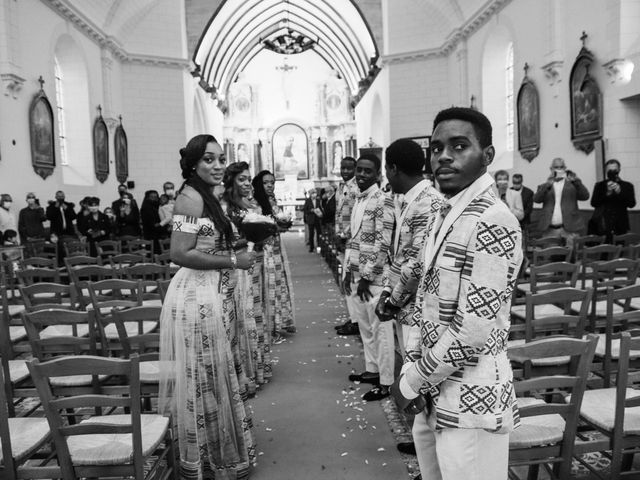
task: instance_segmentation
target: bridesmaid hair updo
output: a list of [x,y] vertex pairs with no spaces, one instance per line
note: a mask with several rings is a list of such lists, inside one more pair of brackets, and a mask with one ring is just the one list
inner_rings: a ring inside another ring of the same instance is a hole
[[180,149],[180,165],[182,172],[182,176],[185,180],[180,190],[186,185],[190,186],[200,194],[203,200],[204,205],[202,215],[210,218],[213,222],[217,230],[221,232],[224,239],[229,246],[233,240],[233,236],[231,223],[227,216],[225,215],[219,202],[213,193],[213,188],[198,176],[196,172],[196,166],[205,154],[207,144],[212,143],[218,143],[216,139],[212,135],[202,134],[194,137],[189,141],[185,147]]

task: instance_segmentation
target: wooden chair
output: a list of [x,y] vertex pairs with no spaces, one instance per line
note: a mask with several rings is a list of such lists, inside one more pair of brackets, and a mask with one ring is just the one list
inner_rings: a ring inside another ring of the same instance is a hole
[[19,261],[19,266],[20,270],[31,268],[42,268],[57,269],[58,267],[57,258],[39,257],[34,256],[23,259]]
[[160,295],[161,300],[164,304],[164,300],[166,296],[171,280],[160,280],[156,283],[158,284],[158,288]]
[[626,248],[627,246],[640,244],[640,234],[636,233],[629,232],[624,234],[617,235],[613,235],[612,242],[615,245],[621,245]]
[[130,280],[141,280],[143,288],[143,299],[145,305],[154,306],[161,306],[161,297],[157,287],[157,281],[170,279],[170,269],[169,265],[162,265],[154,263],[142,263],[123,268],[121,271],[123,277]]
[[[524,322],[532,315],[539,318],[548,316],[570,314],[572,307],[574,312],[579,312],[582,307],[582,295],[578,296],[574,304],[565,302],[562,297],[565,292],[571,297],[574,296],[570,293],[575,289],[575,283],[569,283],[575,279],[575,276],[571,276],[568,284],[558,282],[553,284],[543,286],[548,288],[538,289],[537,280],[533,280],[533,284],[532,291],[525,293],[525,300],[520,304],[515,304],[511,306],[511,313],[512,319],[520,323]],[[561,291],[558,295],[543,296],[542,293],[550,293],[554,291]],[[546,303],[546,298],[553,299],[558,299],[558,303]],[[530,311],[530,307],[535,309],[535,314]],[[580,289],[581,292],[585,292],[590,289]],[[590,305],[588,303],[586,313],[588,313]],[[527,301],[532,301],[532,304],[527,304]],[[534,273],[537,275],[537,268]],[[533,295],[532,299],[529,298]]]
[[45,309],[56,308],[69,309],[73,310],[77,309],[76,291],[74,285],[55,283],[44,282],[26,286],[19,286],[19,290],[27,312]]
[[132,254],[136,254],[144,256],[146,260],[144,261],[151,261],[154,257],[154,246],[152,240],[136,239],[128,242],[128,252]]
[[578,282],[579,268],[578,264],[566,262],[554,262],[541,265],[535,265],[531,267],[529,284],[522,284],[517,287],[534,294],[546,290],[570,287],[575,288]]
[[28,244],[27,253],[27,257],[43,257],[53,259],[57,261],[58,257],[58,251],[59,245],[56,243],[52,243],[42,240],[44,241],[31,242]]
[[169,265],[170,276],[172,277],[180,268],[180,266],[172,262],[170,253],[171,252],[167,251],[160,254],[155,254],[155,263],[162,265]]
[[128,235],[123,235],[118,238],[118,242],[119,240],[121,244],[121,252],[124,253],[130,253],[129,243],[134,240],[136,240],[140,237]]
[[[619,361],[620,349],[619,332],[627,330],[640,329],[640,310],[631,308],[631,301],[640,296],[640,285],[634,285],[616,289],[612,287],[606,289],[606,318],[599,322],[599,326],[604,328],[604,332],[598,335],[600,340],[595,354],[597,362],[592,369],[595,373],[602,375],[604,388],[608,388]],[[640,356],[640,352],[634,352],[635,357]]]
[[553,246],[545,248],[535,249],[532,252],[532,265],[544,265],[551,262],[569,262],[571,259],[572,249],[568,247],[558,246]]
[[528,479],[536,479],[541,465],[545,467],[552,479],[567,479],[570,475],[580,409],[586,386],[588,370],[596,347],[597,337],[590,335],[585,339],[558,337],[543,338],[507,350],[508,356],[517,365],[525,365],[534,361],[539,362],[560,356],[568,356],[572,359],[566,375],[547,375],[531,368],[529,374],[514,383],[515,392],[518,398],[518,405],[521,424],[509,436],[509,470],[510,478],[518,478],[514,467],[528,466]]
[[120,254],[112,256],[109,260],[112,268],[119,271],[124,268],[130,266],[140,263],[145,263],[145,257],[141,255],[137,254],[125,253]]
[[114,255],[122,254],[122,249],[121,242],[114,240],[104,240],[96,243],[97,254],[103,261],[108,260],[108,258]]
[[577,260],[581,266],[581,285],[584,289],[587,285],[587,277],[589,277],[592,271],[591,268],[593,263],[607,261],[620,258],[621,248],[623,247],[609,244],[604,244],[596,246],[583,248]]
[[[0,478],[7,480],[41,478],[57,478],[59,474],[58,466],[50,467],[45,466],[50,459],[48,455],[42,455],[36,460],[36,453],[51,441],[48,423],[46,419],[33,416],[15,417],[12,398],[7,396],[4,389],[0,388],[0,442],[2,455],[0,465]],[[0,381],[5,386],[5,372],[0,368]]]
[[77,267],[91,265],[102,265],[102,259],[97,256],[95,257],[87,255],[78,255],[70,257],[65,257],[64,262],[68,272],[69,271]]
[[78,255],[83,256],[89,256],[89,243],[78,240],[69,240],[63,242],[63,247],[66,257],[70,257]]
[[584,248],[596,246],[601,245],[606,243],[606,237],[603,235],[586,235],[582,236],[579,236],[574,239],[573,246],[575,254],[576,259],[580,258],[580,254]]
[[546,248],[554,246],[565,246],[565,239],[562,237],[542,237],[535,239],[530,239],[529,247],[534,248]]
[[[171,418],[161,415],[141,414],[139,359],[136,354],[129,359],[121,359],[86,356],[82,358],[75,357],[55,359],[45,363],[35,360],[28,365],[39,392],[51,431],[63,479],[68,480],[79,478],[121,478],[130,477],[138,479],[165,478],[176,478],[174,446],[171,431]],[[125,379],[119,389],[102,389],[99,384],[92,395],[59,396],[51,387],[51,381],[60,376],[88,376],[100,375]],[[104,411],[114,409],[118,412],[107,415],[85,415],[76,425],[70,425],[63,414],[68,409],[91,412],[97,406]],[[144,463],[152,464],[145,476]],[[167,464],[165,473],[160,471],[161,466]]]
[[91,302],[87,285],[88,281],[98,281],[107,279],[118,278],[118,270],[107,266],[91,265],[84,266],[79,266],[74,268],[69,271],[70,279],[75,287],[80,309],[86,309]]
[[42,282],[61,283],[61,278],[60,271],[56,268],[26,268],[28,269],[18,270],[15,273],[19,284],[27,286],[36,283]]
[[171,238],[167,237],[159,240],[160,250],[162,250],[158,253],[166,253],[170,251]]
[[640,384],[640,374],[637,369],[637,365],[631,366],[631,357],[637,358],[640,348],[640,339],[636,332],[621,332],[619,342],[619,356],[615,387],[590,390],[585,392],[580,412],[582,420],[602,434],[606,435],[606,441],[603,447],[589,451],[599,451],[603,455],[611,460],[610,470],[605,478],[586,462],[579,458],[580,462],[594,474],[603,479],[638,478],[639,471],[631,472],[633,454],[640,452],[640,431],[637,412],[640,405],[640,392],[637,388]]

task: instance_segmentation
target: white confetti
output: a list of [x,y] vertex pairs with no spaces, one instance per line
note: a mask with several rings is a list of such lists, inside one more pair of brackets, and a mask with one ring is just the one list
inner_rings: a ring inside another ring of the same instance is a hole
[[343,456],[343,457],[349,454],[348,453],[348,452],[344,452],[340,455]]
[[385,451],[385,448],[384,447],[380,447],[376,450],[379,451]]

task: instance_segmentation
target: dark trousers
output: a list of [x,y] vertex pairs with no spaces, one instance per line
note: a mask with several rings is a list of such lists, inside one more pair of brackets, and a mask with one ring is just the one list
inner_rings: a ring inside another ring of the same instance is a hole
[[308,223],[309,231],[309,247],[310,251],[314,250],[316,239],[319,243],[319,239],[321,231],[321,224],[317,223]]

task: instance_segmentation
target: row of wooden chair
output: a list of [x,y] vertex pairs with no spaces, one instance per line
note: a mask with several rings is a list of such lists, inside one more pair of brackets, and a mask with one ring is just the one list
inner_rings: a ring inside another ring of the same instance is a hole
[[[160,252],[155,252],[154,242],[151,240],[145,240],[135,236],[124,236],[117,239],[96,242],[97,255],[106,260],[109,256],[124,253],[137,253],[152,258],[154,254],[168,252],[170,247],[170,238],[162,239],[158,241],[160,248]],[[89,242],[74,239],[72,240],[62,240],[58,243],[52,243],[43,241],[29,243],[27,250],[27,257],[37,256],[35,257],[58,258],[61,256],[59,251],[61,248],[65,257],[80,255],[89,255],[90,251]]]

